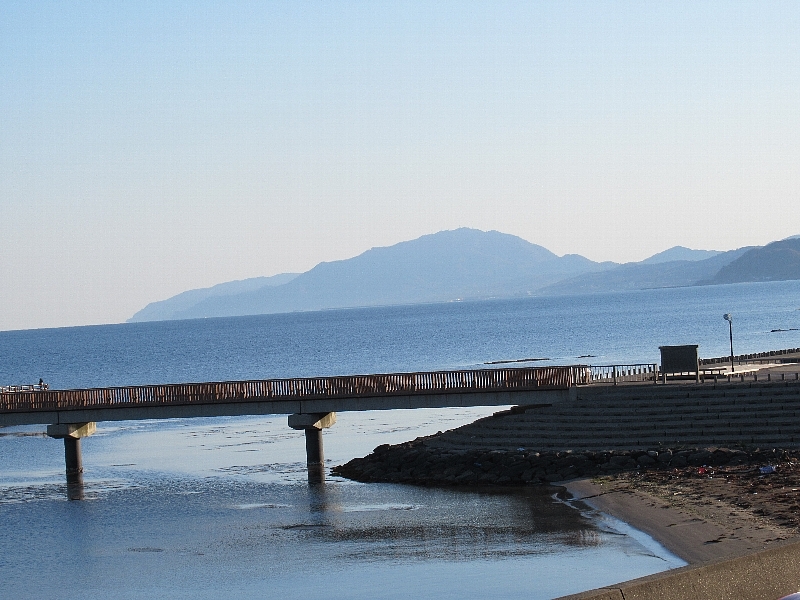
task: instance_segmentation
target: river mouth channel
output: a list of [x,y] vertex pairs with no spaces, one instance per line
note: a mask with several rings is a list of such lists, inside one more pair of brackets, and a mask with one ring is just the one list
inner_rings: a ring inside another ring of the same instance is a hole
[[[300,598],[312,594],[328,598],[482,598],[488,593],[505,598],[551,598],[680,566],[684,563],[641,534],[619,522],[557,498],[555,487],[449,489],[387,484],[361,484],[330,476],[322,487],[306,484],[302,433],[287,429],[284,416],[99,423],[98,433],[84,441],[85,500],[68,502],[63,477],[63,448],[60,441],[42,437],[35,426],[2,430],[3,471],[0,477],[0,555],[5,590],[15,597],[53,597],[74,586],[84,597],[157,598],[255,597]],[[347,413],[324,435],[329,466],[366,453],[379,443],[395,443],[476,419],[497,408]]]

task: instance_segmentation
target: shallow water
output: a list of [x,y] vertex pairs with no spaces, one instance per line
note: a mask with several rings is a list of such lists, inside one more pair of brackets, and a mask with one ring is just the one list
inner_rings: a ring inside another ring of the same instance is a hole
[[614,576],[624,580],[666,565],[628,538],[589,527],[576,511],[534,494],[491,495],[479,492],[424,491],[408,488],[327,485],[322,492],[310,488],[215,482],[210,488],[166,480],[160,484],[106,494],[104,498],[88,502],[42,502],[3,508],[3,517],[8,527],[29,532],[3,543],[24,545],[25,551],[4,553],[4,586],[15,597],[57,596],[67,581],[79,585],[83,597],[306,597],[310,593],[324,597],[361,598],[453,597],[478,598],[491,593],[500,597],[547,598],[604,582],[593,571],[612,560],[618,563]]
[[[684,564],[645,536],[624,534],[625,525],[578,509],[555,498],[553,489],[437,489],[385,484],[361,484],[331,477],[322,487],[306,484],[303,433],[287,429],[284,417],[251,417],[100,424],[98,433],[84,441],[85,501],[66,501],[61,442],[36,435],[37,427],[7,429],[2,439],[4,469],[0,478],[0,560],[5,588],[14,597],[60,596],[66,580],[80,586],[82,597],[159,598],[262,597],[300,598],[312,593],[327,598],[483,598],[489,593],[506,598],[548,598],[655,572]],[[489,410],[459,409],[340,415],[340,421],[324,435],[329,466],[369,451],[375,444],[404,440],[471,420]]]

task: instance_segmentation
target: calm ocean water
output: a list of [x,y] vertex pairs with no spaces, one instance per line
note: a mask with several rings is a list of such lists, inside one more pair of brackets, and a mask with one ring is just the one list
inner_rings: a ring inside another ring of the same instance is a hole
[[[658,362],[658,345],[698,343],[702,357],[728,354],[728,325],[721,316],[733,312],[736,353],[800,346],[800,330],[771,333],[773,329],[800,329],[800,281],[654,290],[590,296],[491,301],[329,311],[246,317],[0,332],[0,383],[36,382],[41,376],[55,388],[386,372],[476,367],[490,361],[525,358],[549,358],[556,363]],[[576,359],[589,353],[596,358]]]
[[[64,485],[62,442],[41,436],[42,427],[0,429],[0,594],[12,597],[56,597],[72,586],[89,598],[228,597],[435,598],[548,598],[644,575],[683,564],[648,538],[619,522],[552,498],[553,490],[436,490],[393,485],[364,485],[333,478],[321,489],[305,484],[303,433],[287,429],[285,416],[101,423],[97,434],[84,441],[87,500],[68,503]],[[31,383],[42,377],[56,388],[481,367],[486,362],[536,357],[550,359],[539,364],[574,363],[657,362],[659,344],[698,343],[703,357],[728,353],[728,330],[721,314],[733,312],[736,353],[800,346],[800,281],[647,291],[585,297],[513,300],[332,311],[224,319],[0,332],[0,384]],[[337,424],[325,433],[325,452],[330,464],[341,463],[382,443],[395,443],[460,425],[498,408],[341,413]]]

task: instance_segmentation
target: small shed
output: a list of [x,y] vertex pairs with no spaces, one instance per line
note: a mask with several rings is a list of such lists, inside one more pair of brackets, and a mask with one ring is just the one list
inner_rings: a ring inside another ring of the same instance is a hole
[[679,345],[675,346],[660,346],[661,356],[661,372],[665,383],[667,375],[689,375],[694,374],[697,382],[699,383],[700,377],[698,345]]

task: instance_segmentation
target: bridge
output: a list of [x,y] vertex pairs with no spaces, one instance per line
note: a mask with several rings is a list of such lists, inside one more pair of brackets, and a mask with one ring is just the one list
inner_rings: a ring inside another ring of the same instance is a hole
[[599,366],[582,365],[478,369],[428,372],[155,385],[63,390],[48,389],[47,384],[0,388],[0,426],[46,424],[48,436],[64,440],[67,483],[82,485],[81,440],[95,432],[97,421],[108,421],[287,414],[289,427],[305,431],[309,482],[324,481],[322,430],[335,424],[337,412],[451,407],[558,404],[577,398],[577,387],[593,384],[660,383],[658,364],[632,364]]
[[408,373],[156,385],[64,390],[52,390],[43,385],[0,388],[0,426],[47,424],[47,435],[64,440],[67,483],[80,483],[82,475],[81,439],[95,433],[97,421],[288,414],[288,426],[305,431],[309,481],[318,482],[324,480],[322,430],[334,425],[337,412],[378,410],[507,405],[558,402],[567,398],[575,385],[605,380],[655,379],[655,365],[634,365],[610,368],[579,366],[504,368]]

